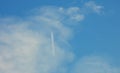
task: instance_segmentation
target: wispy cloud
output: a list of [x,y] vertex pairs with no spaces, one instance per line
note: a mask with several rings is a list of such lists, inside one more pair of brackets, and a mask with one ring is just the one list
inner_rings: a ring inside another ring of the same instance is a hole
[[[0,44],[1,42],[0,47],[0,72],[3,73],[52,73],[58,71],[63,71],[62,66],[62,62],[69,61],[73,60],[73,53],[66,49],[59,45],[61,44],[56,42],[60,41],[60,40],[64,40],[64,41],[68,39],[71,33],[71,28],[68,27],[63,24],[61,19],[61,15],[62,15],[57,8],[53,7],[45,7],[44,9],[42,8],[38,9],[39,14],[33,15],[29,17],[25,17],[27,18],[25,20],[19,19],[21,20],[16,20],[14,17],[12,20],[9,18],[1,19]],[[54,32],[55,38],[55,45],[56,53],[54,57],[52,54],[52,50],[51,46],[50,33],[51,31]],[[63,44],[64,42],[61,41]]]
[[[74,59],[75,54],[69,50],[69,49],[64,46],[60,46],[65,43],[74,35],[72,27],[69,26],[69,24],[73,26],[76,23],[81,21],[85,19],[85,14],[83,13],[82,12],[80,7],[70,7],[66,8],[62,7],[46,6],[48,7],[42,7],[37,9],[34,14],[31,15],[25,18],[9,18],[11,17],[5,18],[1,18],[0,21],[0,73],[60,73],[67,73],[66,63],[72,62]],[[86,73],[86,68],[87,66],[88,71],[95,72],[93,69],[100,66],[102,68],[103,66],[108,67],[109,67],[109,65],[105,63],[104,65],[100,65],[104,62],[102,61],[97,59],[85,59],[87,58],[80,60],[80,65],[79,62],[76,68],[78,73]],[[98,13],[101,12],[101,7],[92,2],[87,2],[89,3],[84,4],[88,7],[92,8],[93,10],[94,11]],[[55,46],[56,52],[54,57],[52,54],[52,50],[51,46],[50,33],[53,32],[55,37]],[[92,70],[88,69],[91,65]],[[94,60],[95,60],[96,63],[94,65]],[[79,66],[80,68],[80,69],[78,68]]]
[[[103,13],[103,10],[104,6],[96,4],[94,1],[90,1],[85,3],[85,7],[87,10],[87,12],[95,12],[95,13],[99,14]],[[88,10],[89,10],[90,11],[88,11]]]
[[50,41],[50,37],[45,35],[41,33],[36,32],[33,30],[29,29],[25,26],[17,25],[6,25],[5,30],[1,31],[0,34],[0,42],[2,43],[0,47],[0,72],[3,73],[36,73],[37,70],[37,73],[50,73],[58,69],[55,68],[59,67],[64,59],[72,59],[72,53],[68,52],[65,53],[65,50],[61,49],[60,47],[56,45],[56,54],[55,58],[52,54],[51,44]]
[[96,56],[86,56],[88,57],[84,57],[79,60],[76,64],[74,68],[74,69],[73,73],[119,73],[120,72],[120,68],[112,66],[108,60],[103,58],[104,57]]

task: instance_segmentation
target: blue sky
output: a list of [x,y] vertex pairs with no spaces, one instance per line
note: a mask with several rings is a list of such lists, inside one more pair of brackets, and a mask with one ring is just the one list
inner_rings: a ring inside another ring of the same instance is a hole
[[[1,0],[0,3],[0,73],[89,73],[120,73],[120,44],[119,46],[120,40],[120,20],[119,22],[120,16],[120,8],[119,10],[120,5],[120,1],[118,0],[91,0],[38,0],[32,1],[34,0],[18,0],[20,1],[14,0]],[[50,33],[52,32],[54,33],[55,51],[55,56],[52,55],[51,42]]]

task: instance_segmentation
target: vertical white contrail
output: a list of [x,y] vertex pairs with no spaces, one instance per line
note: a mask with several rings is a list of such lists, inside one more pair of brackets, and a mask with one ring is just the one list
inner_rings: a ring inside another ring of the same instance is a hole
[[55,48],[54,39],[54,35],[52,31],[51,34],[51,41],[52,53],[54,57],[55,55]]

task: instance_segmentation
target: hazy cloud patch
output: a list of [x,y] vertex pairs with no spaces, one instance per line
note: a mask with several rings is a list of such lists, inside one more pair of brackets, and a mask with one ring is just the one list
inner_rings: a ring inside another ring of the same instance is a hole
[[[32,14],[23,18],[10,18],[12,17],[4,18],[0,18],[0,73],[60,73],[67,73],[67,68],[66,64],[72,62],[74,59],[75,54],[73,52],[72,53],[68,47],[64,47],[67,45],[65,45],[72,36],[74,36],[73,32],[74,32],[72,27],[69,26],[69,24],[74,26],[75,24],[85,19],[85,15],[80,7],[70,7],[66,8],[62,7],[46,6],[48,7],[43,7],[36,9],[36,11]],[[52,52],[50,34],[52,32],[54,33],[55,45],[55,56],[52,55]],[[90,2],[91,3],[87,3],[86,6],[91,7],[92,7],[94,11],[99,12],[101,8],[101,7],[98,6],[94,8],[95,4]],[[85,64],[87,60],[83,61],[85,62],[82,61],[82,67],[84,64],[84,67],[89,66]],[[93,63],[93,67],[94,69],[94,65]],[[82,69],[81,65],[80,66]],[[101,67],[104,65],[100,66]]]
[[87,12],[94,12],[98,14],[102,14],[103,12],[103,8],[105,8],[101,5],[96,4],[94,1],[90,1],[85,3],[85,8]]
[[120,68],[116,67],[113,67],[108,60],[102,57],[98,56],[85,56],[87,57],[80,58],[80,59],[76,64],[74,68],[74,71],[72,72],[77,73],[119,73],[120,72]]

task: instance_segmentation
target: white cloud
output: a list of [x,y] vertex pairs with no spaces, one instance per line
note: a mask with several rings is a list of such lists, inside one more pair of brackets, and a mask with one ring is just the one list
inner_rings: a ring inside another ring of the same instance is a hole
[[106,61],[104,58],[97,56],[86,56],[88,57],[84,57],[79,60],[76,64],[73,72],[76,73],[119,73],[120,72],[120,68],[116,67],[114,67],[108,62],[110,61]]
[[0,33],[0,42],[4,43],[0,45],[0,72],[3,73],[36,73],[36,69],[38,71],[37,73],[51,73],[53,71],[57,70],[57,68],[62,62],[62,61],[66,59],[66,58],[70,60],[70,59],[74,58],[72,56],[72,53],[68,52],[65,53],[65,50],[61,49],[60,47],[56,45],[55,47],[56,51],[56,55],[55,57],[52,55],[50,39],[47,35],[46,37],[45,35],[40,33],[36,34],[36,32],[27,28],[21,28],[18,26],[14,27],[14,25],[8,25],[11,27],[4,27],[9,30],[6,31],[6,30]]
[[[46,10],[40,10],[40,14],[34,15],[30,17],[32,18],[26,18],[26,20],[21,21],[12,19],[12,21],[8,19],[10,18],[3,19],[1,20],[0,43],[0,72],[3,73],[52,73],[58,71],[62,71],[63,69],[61,68],[62,64],[62,62],[73,60],[73,54],[66,49],[61,47],[59,43],[56,42],[58,41],[57,39],[61,40],[62,39],[68,39],[71,33],[71,29],[62,24],[62,23],[59,18],[59,14],[56,12],[57,10],[53,8],[54,9],[49,11],[53,12],[52,11],[56,13],[56,14],[49,13],[48,14]],[[56,56],[53,56],[52,53],[50,37],[50,32],[53,31],[56,38],[57,38],[55,42]],[[35,29],[31,26],[35,26],[35,28],[38,28],[40,29],[38,30]],[[45,8],[49,10],[51,8]],[[60,68],[61,70],[58,69]],[[64,43],[63,41],[62,43]]]
[[97,13],[100,14],[103,12],[103,6],[99,5],[98,5],[93,1],[88,1],[90,2],[86,2],[85,5],[85,6],[87,9]]
[[[66,42],[66,40],[70,39],[73,35],[71,27],[69,27],[66,25],[70,22],[69,21],[73,22],[70,24],[74,24],[74,22],[78,22],[83,20],[85,16],[84,14],[81,14],[81,11],[79,7],[72,7],[68,8],[58,7],[51,7],[47,6],[49,7],[43,7],[37,10],[35,14],[28,17],[24,18],[24,20],[21,18],[9,18],[11,17],[5,18],[1,18],[0,21],[0,73],[54,73],[59,72],[63,73],[67,72],[67,69],[63,66],[65,66],[64,62],[71,62],[74,58],[74,54],[67,49],[66,47],[62,46],[60,46]],[[55,42],[56,56],[53,56],[52,53],[51,49],[50,32],[53,31],[55,36]]]
[[84,19],[84,15],[80,13],[82,12],[81,11],[79,7],[70,7],[72,8],[68,8],[67,13],[69,16],[70,14],[70,18],[71,20],[82,21]]

